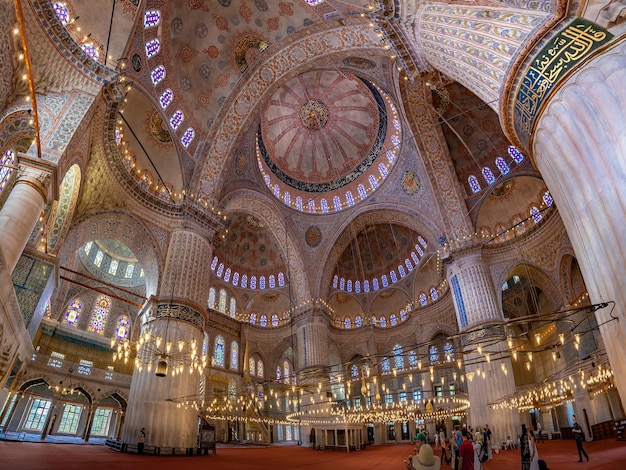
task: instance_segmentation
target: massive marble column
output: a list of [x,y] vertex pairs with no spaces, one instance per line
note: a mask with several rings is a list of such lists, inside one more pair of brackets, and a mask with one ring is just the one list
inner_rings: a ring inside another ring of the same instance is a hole
[[3,257],[6,270],[11,273],[15,267],[45,206],[51,198],[52,185],[50,183],[54,174],[54,170],[44,162],[30,160],[26,157],[20,155],[17,179],[8,197],[0,211],[0,253]]
[[302,372],[309,369],[325,369],[330,366],[329,362],[328,323],[327,317],[320,311],[315,310],[311,310],[301,315],[300,315],[295,324],[296,328],[297,347],[296,356],[296,366],[298,373]]
[[[506,344],[504,332],[501,325],[504,321],[502,311],[488,267],[482,258],[481,247],[479,243],[467,249],[457,251],[447,261],[447,277],[449,281],[460,331],[467,333],[462,337],[467,388],[470,400],[469,424],[475,427],[488,424],[493,434],[493,443],[501,442],[507,435],[516,436],[519,432],[519,415],[518,411],[502,410],[494,410],[490,405],[503,397],[515,393],[515,386],[510,358],[506,354]],[[474,329],[482,324],[485,328]]]
[[[622,287],[626,276],[626,245],[623,240],[626,227],[626,94],[623,87],[626,81],[626,43],[623,38],[570,74],[548,100],[537,123],[532,146],[533,159],[556,203],[577,257],[592,303],[615,302],[608,307],[595,312],[614,375],[614,380],[623,403],[626,402],[626,363],[623,359],[626,342],[626,290]],[[613,316],[621,321],[611,321]]]
[[[143,310],[141,317],[141,332],[150,331],[153,338],[158,337],[163,338],[160,349],[164,351],[167,341],[172,343],[171,353],[156,358],[153,354],[152,369],[135,370],[129,395],[128,408],[122,440],[127,444],[135,444],[141,427],[146,429],[145,445],[159,447],[195,448],[198,428],[198,412],[191,406],[187,406],[184,402],[198,396],[201,375],[196,371],[190,372],[188,364],[182,371],[174,372],[179,341],[185,341],[188,346],[195,339],[198,354],[201,354],[209,285],[210,261],[212,254],[212,247],[205,237],[184,226],[172,232],[169,245],[163,278],[157,298],[151,298]],[[145,360],[151,356],[148,347],[144,345],[137,354]]]

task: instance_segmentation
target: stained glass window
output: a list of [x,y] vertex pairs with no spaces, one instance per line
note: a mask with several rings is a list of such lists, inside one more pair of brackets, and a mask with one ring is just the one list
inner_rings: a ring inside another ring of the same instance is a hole
[[360,374],[359,372],[359,368],[357,365],[353,364],[352,366],[351,364],[351,376],[353,380],[357,380],[358,379]]
[[315,202],[311,197],[308,201],[308,208],[310,213],[314,213],[315,211]]
[[391,366],[389,358],[384,358],[381,364],[382,374],[384,374],[386,375],[391,373]]
[[246,288],[247,286],[247,281],[248,279],[246,274],[243,274],[241,278],[241,286],[242,288]]
[[208,354],[209,342],[209,337],[207,333],[204,333],[203,338],[202,353],[203,355],[207,355]]
[[348,317],[346,317],[344,321],[344,326],[346,329],[350,329],[351,327],[351,319]]
[[439,360],[439,353],[438,349],[436,345],[431,345],[429,348],[429,355],[430,363],[432,364],[436,364]]
[[69,23],[70,19],[70,15],[69,11],[67,7],[64,3],[59,2],[55,2],[53,6],[56,13],[63,26],[65,26]]
[[282,272],[281,271],[278,275],[278,283],[280,287],[284,286],[285,282],[284,276]]
[[250,323],[254,325],[256,322],[256,313],[251,313],[250,316],[250,320],[249,318]]
[[208,304],[209,308],[215,308],[215,303],[216,293],[215,288],[211,287],[209,291],[209,297]]
[[99,54],[98,50],[94,44],[89,42],[88,43],[84,43],[81,47],[82,49],[85,53],[87,55],[91,58],[95,60],[98,60],[99,56]]
[[227,282],[230,280],[231,272],[231,268],[227,268],[225,271],[224,276],[224,281]]
[[355,319],[355,323],[357,327],[362,327],[362,318],[359,316],[358,315]]
[[359,280],[355,281],[355,285],[354,289],[356,293],[360,293],[361,291],[361,284]]
[[238,286],[240,276],[238,272],[235,272],[233,275],[232,283],[234,286]]
[[228,387],[228,396],[230,400],[234,400],[236,397],[236,384],[234,380],[232,378],[229,382]]
[[320,202],[322,211],[325,214],[329,213],[328,212],[328,204],[326,199],[324,198],[322,198]]
[[276,379],[279,383],[281,380],[282,376],[282,372],[280,366],[277,366],[276,371]]
[[256,374],[256,363],[254,358],[249,358],[249,371],[250,375],[255,376]]
[[172,101],[174,96],[172,91],[171,89],[167,89],[159,96],[159,101],[163,109],[166,109]]
[[269,275],[269,286],[271,289],[275,288],[275,277],[272,273],[272,275]]
[[290,365],[288,361],[284,361],[283,367],[284,377],[286,383],[289,383],[290,379]]
[[226,313],[226,306],[227,294],[225,290],[224,289],[220,289],[219,298],[218,310],[223,313]]
[[262,378],[264,378],[264,364],[260,359],[257,364],[257,377]]
[[381,277],[381,280],[383,288],[387,287],[389,284],[387,276],[384,273]]
[[274,196],[277,198],[281,197],[280,196],[280,186],[278,184],[274,184],[273,191]]
[[417,355],[415,351],[410,351],[408,359],[409,361],[409,365],[411,368],[415,368],[418,366],[418,362]]
[[221,278],[223,273],[224,268],[224,264],[222,263],[220,263],[216,272],[216,275]]
[[416,243],[415,248],[416,250],[419,255],[419,256],[423,257],[424,253],[422,247],[417,244]]
[[361,184],[359,184],[357,189],[360,197],[363,200],[365,200],[367,195],[364,186]]
[[94,264],[98,267],[100,267],[102,263],[104,257],[104,253],[100,250],[99,249],[94,259]]
[[542,198],[546,206],[552,206],[553,202],[554,202],[552,197],[548,191],[546,191],[545,193],[544,191]]
[[390,272],[390,276],[393,283],[396,283],[397,281],[397,276],[395,270],[393,270]]
[[333,199],[333,203],[335,211],[340,211],[341,209],[341,204],[339,196],[334,196]]
[[476,177],[472,175],[468,177],[468,183],[472,191],[472,193],[476,193],[480,191],[481,187]]
[[400,318],[402,322],[406,321],[407,317],[406,311],[403,309],[401,309],[400,312]]
[[296,199],[296,208],[298,211],[302,211],[302,198],[299,196],[297,196]]
[[193,128],[188,128],[185,132],[181,138],[181,142],[184,147],[187,148],[193,140],[195,136],[195,132]]
[[266,327],[267,325],[267,316],[265,315],[261,315],[260,320],[260,326],[262,327]]
[[250,281],[250,289],[256,289],[256,283],[257,279],[256,276],[251,276]]
[[373,175],[369,175],[368,180],[370,184],[372,190],[374,190],[377,188],[378,184],[378,182],[375,176]]
[[351,207],[355,204],[352,193],[349,191],[347,191],[345,197],[346,195],[346,200],[349,207]]
[[445,343],[443,348],[443,352],[445,356],[447,362],[453,362],[455,357],[453,345],[450,343]]
[[380,327],[385,328],[386,326],[386,317],[382,316],[381,315],[380,322]]
[[416,265],[420,264],[419,263],[419,258],[415,252],[411,252],[411,257]]
[[116,329],[115,331],[117,341],[122,341],[129,337],[130,327],[130,323],[131,325],[130,319],[128,315],[123,315],[118,318],[116,324]]
[[406,272],[403,265],[399,265],[398,268],[399,273],[402,278],[406,276]]
[[156,26],[159,22],[161,17],[160,12],[159,10],[147,10],[144,14],[144,28],[150,28]]
[[504,291],[508,289],[509,287],[508,283],[506,280],[502,285],[502,291]]
[[211,264],[211,270],[213,270],[214,271],[217,265],[218,261],[218,257],[216,256],[214,256],[214,257]]
[[384,178],[388,176],[388,172],[387,168],[383,163],[379,163],[378,167],[381,177]]
[[541,220],[542,216],[539,210],[534,206],[530,208],[530,214],[533,219],[535,223],[537,223]]
[[262,291],[263,290],[266,288],[266,280],[265,276],[260,276],[259,281],[259,287]]
[[134,273],[135,264],[133,263],[129,263],[126,268],[125,275],[124,277],[128,279],[128,278],[132,278],[132,277]]
[[230,317],[235,318],[236,314],[236,301],[234,297],[231,297],[230,301],[229,310]]
[[233,341],[231,344],[230,364],[230,368],[233,370],[237,370],[238,368],[239,352],[239,346],[237,342]]
[[325,0],[305,0],[306,2],[307,3],[313,6],[315,6],[323,2]]
[[290,193],[287,191],[285,191],[283,196],[284,198],[284,202],[286,205],[290,205]]
[[419,298],[420,303],[422,306],[426,306],[427,304],[427,299],[425,293],[420,293]]
[[409,272],[412,272],[413,268],[413,264],[411,262],[407,257],[405,260],[405,264]]
[[347,286],[346,288],[347,292],[352,292],[352,280],[347,280]]
[[525,157],[524,156],[517,148],[513,146],[509,146],[508,151],[509,155],[512,157],[515,162],[519,164],[523,161]]
[[155,38],[147,42],[145,45],[146,57],[150,58],[154,56],[159,52],[160,48],[160,44],[159,40]]
[[71,326],[76,327],[78,323],[82,309],[82,304],[79,299],[74,299],[69,305],[66,310],[64,320],[63,322]]
[[344,290],[345,288],[345,278],[341,277],[343,278],[340,278],[339,287],[340,290]]
[[401,346],[400,345],[396,345],[393,350],[394,352],[394,367],[398,370],[403,370],[404,368],[404,359]]
[[482,173],[484,178],[487,183],[487,184],[491,184],[495,182],[495,178],[490,168],[486,167],[482,168]]
[[108,272],[109,274],[114,275],[116,274],[119,263],[117,260],[112,260],[109,266]]
[[394,326],[397,324],[397,316],[394,314],[393,313],[390,317],[390,323],[393,327]]
[[184,119],[184,114],[181,110],[177,110],[172,116],[170,119],[170,124],[175,131],[183,121]]
[[431,298],[433,301],[437,301],[438,299],[438,295],[437,291],[434,287],[430,289],[430,294]]
[[508,164],[505,162],[503,158],[499,157],[495,160],[496,165],[500,171],[502,175],[507,175],[510,171]]
[[164,66],[163,65],[159,65],[152,70],[151,75],[151,79],[152,81],[155,86],[160,82],[162,81],[166,74],[166,70]]
[[86,243],[84,247],[84,253],[88,255],[90,251],[92,246],[93,246],[93,242],[91,241],[87,243]]
[[271,323],[273,327],[277,327],[278,325],[278,318],[277,314],[273,314],[271,317]]
[[363,283],[363,288],[365,293],[369,293],[370,291],[369,281],[368,280],[364,280]]
[[103,335],[106,325],[108,316],[111,306],[110,300],[108,296],[102,295],[97,298],[88,328],[88,331],[94,332]]
[[220,334],[215,338],[214,351],[214,364],[220,367],[224,367],[225,361],[225,343],[224,339]]

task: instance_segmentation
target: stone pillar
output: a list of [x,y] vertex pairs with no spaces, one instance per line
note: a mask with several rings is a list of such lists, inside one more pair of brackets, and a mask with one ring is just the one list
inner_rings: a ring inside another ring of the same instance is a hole
[[[544,104],[543,111],[537,122],[532,148],[533,159],[555,201],[577,257],[592,303],[612,302],[616,304],[597,311],[596,316],[614,375],[614,381],[624,404],[626,397],[626,363],[623,359],[626,340],[626,291],[623,287],[623,281],[626,277],[626,245],[623,240],[626,228],[626,94],[623,87],[626,82],[626,42],[622,40],[603,53],[592,58],[581,68],[571,74]],[[611,316],[622,320],[611,322]]]
[[[187,352],[192,339],[196,342],[198,354],[201,354],[209,285],[210,263],[212,248],[206,238],[186,228],[181,228],[172,233],[168,250],[163,281],[161,285],[159,298],[152,298],[143,315],[141,334],[150,331],[152,338],[161,337],[160,356],[154,353],[155,344],[145,344],[138,352],[138,357],[147,362],[152,358],[152,369],[135,370],[129,394],[128,409],[122,439],[125,444],[135,444],[141,428],[145,428],[146,434],[145,445],[157,447],[195,448],[197,444],[198,422],[198,413],[195,408],[183,403],[199,395],[200,373],[196,371],[190,372],[188,360],[182,371],[174,372],[181,359],[178,347],[179,340],[185,342]],[[166,361],[167,371],[157,368],[160,361]],[[167,354],[166,343],[171,342],[171,350]],[[189,353],[181,355],[188,359]]]
[[325,368],[329,367],[328,341],[328,323],[327,319],[322,312],[313,310],[304,314],[297,319],[296,324],[297,352],[296,365],[298,372],[311,368]]
[[52,168],[30,162],[25,158],[20,157],[19,170],[16,182],[0,211],[0,254],[4,259],[5,267],[8,272],[12,272],[15,267],[46,204],[51,198],[51,186],[50,182],[54,173]]
[[[503,397],[513,394],[516,390],[511,362],[509,357],[504,358],[507,348],[504,332],[498,325],[504,321],[502,311],[488,267],[483,260],[480,245],[465,251],[456,253],[447,264],[447,277],[449,281],[460,330],[470,332],[462,338],[465,351],[464,358],[467,388],[470,400],[469,425],[476,428],[488,424],[492,432],[492,442],[494,446],[508,435],[515,436],[519,434],[519,412],[510,410],[493,410],[490,405]],[[492,326],[473,332],[468,330],[485,323]],[[481,352],[476,351],[480,345]]]

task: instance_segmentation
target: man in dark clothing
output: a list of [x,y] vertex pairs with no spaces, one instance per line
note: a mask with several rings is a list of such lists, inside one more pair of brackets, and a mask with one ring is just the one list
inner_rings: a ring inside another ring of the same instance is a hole
[[583,448],[583,444],[582,443],[584,439],[584,435],[583,430],[579,424],[577,423],[575,415],[572,415],[573,424],[572,431],[574,435],[576,442],[579,458],[578,462],[582,462],[582,455],[584,455],[588,463],[589,457]]

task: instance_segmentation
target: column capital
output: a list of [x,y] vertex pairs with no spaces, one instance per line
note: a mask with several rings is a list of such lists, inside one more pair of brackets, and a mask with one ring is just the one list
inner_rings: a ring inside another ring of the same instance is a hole
[[47,204],[57,198],[58,187],[57,180],[57,167],[52,163],[38,159],[35,159],[23,153],[18,153],[18,167],[16,184],[24,183],[29,185],[39,192],[45,204]]

